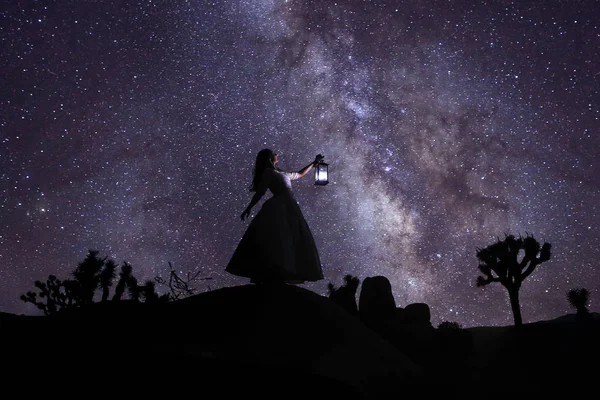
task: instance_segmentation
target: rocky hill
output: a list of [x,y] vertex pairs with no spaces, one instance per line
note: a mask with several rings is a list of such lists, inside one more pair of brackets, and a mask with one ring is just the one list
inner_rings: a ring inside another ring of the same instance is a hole
[[429,308],[424,304],[388,308],[387,312],[373,311],[368,318],[331,299],[299,287],[287,285],[273,286],[247,285],[219,289],[172,302],[148,304],[130,301],[108,301],[43,317],[0,314],[0,339],[3,363],[8,368],[3,374],[5,386],[48,393],[59,388],[63,396],[71,394],[112,396],[113,392],[126,396],[193,395],[224,398],[242,396],[266,398],[307,398],[386,399],[413,396],[464,398],[522,397],[589,390],[598,371],[598,320],[592,317],[583,322],[570,317],[526,325],[518,329],[511,327],[491,327],[460,329],[434,329],[429,322]]

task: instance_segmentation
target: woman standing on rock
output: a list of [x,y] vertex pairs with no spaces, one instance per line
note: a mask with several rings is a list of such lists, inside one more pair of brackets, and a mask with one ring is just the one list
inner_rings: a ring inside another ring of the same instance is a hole
[[317,281],[324,278],[319,256],[312,233],[291,190],[291,181],[304,177],[324,157],[320,154],[316,156],[314,161],[297,172],[286,172],[277,167],[278,155],[270,149],[263,149],[257,154],[252,183],[249,188],[254,194],[248,206],[241,214],[242,222],[250,215],[251,210],[269,189],[273,195],[263,205],[248,227],[226,267],[226,271],[235,275],[250,278],[253,283],[273,282],[299,284],[308,281]]

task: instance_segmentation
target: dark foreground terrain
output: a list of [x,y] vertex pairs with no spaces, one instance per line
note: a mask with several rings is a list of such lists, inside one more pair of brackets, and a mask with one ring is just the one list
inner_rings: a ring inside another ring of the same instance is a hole
[[175,396],[201,398],[282,398],[397,399],[418,396],[460,398],[522,398],[595,393],[600,352],[598,321],[593,313],[584,321],[567,316],[556,320],[527,324],[520,329],[512,327],[491,327],[462,329],[459,336],[441,335],[432,327],[424,334],[412,335],[402,331],[381,334],[329,299],[296,286],[262,286],[248,285],[220,289],[168,303],[147,304],[130,301],[95,303],[88,307],[45,317],[0,314],[0,334],[3,388],[10,398],[47,395],[71,398],[130,398]]

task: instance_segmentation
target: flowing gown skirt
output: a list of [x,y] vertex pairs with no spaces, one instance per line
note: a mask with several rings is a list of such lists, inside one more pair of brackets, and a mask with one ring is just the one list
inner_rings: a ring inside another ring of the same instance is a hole
[[289,283],[301,283],[305,281],[317,281],[323,279],[323,273],[318,253],[313,236],[297,202],[291,194],[282,194],[269,198],[263,205],[248,227],[232,256],[226,268],[227,272],[238,276],[247,277],[257,282],[275,279],[285,281]]

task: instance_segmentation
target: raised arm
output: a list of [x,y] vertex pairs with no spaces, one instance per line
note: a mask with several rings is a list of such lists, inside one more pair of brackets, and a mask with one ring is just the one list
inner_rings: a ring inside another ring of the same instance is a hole
[[320,154],[318,154],[315,158],[315,160],[298,171],[299,178],[304,177],[316,164],[322,160],[323,160],[324,156]]

